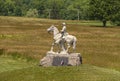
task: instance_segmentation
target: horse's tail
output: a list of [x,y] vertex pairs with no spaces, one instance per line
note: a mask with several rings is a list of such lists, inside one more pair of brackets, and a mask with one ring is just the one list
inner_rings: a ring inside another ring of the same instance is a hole
[[76,46],[77,38],[74,36],[73,41],[73,49],[75,52]]

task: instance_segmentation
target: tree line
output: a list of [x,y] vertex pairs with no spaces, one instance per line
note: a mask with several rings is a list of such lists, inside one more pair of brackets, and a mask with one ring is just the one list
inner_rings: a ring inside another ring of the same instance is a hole
[[45,18],[58,19],[75,20],[99,20],[103,22],[103,26],[106,26],[107,21],[111,21],[117,25],[120,25],[120,0],[0,0],[0,15],[3,16],[21,16],[34,17]]

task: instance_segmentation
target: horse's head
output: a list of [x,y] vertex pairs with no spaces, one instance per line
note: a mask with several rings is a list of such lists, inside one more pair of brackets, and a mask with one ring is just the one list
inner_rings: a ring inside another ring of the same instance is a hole
[[53,32],[54,31],[54,27],[56,26],[53,25],[51,26],[47,29],[48,33]]

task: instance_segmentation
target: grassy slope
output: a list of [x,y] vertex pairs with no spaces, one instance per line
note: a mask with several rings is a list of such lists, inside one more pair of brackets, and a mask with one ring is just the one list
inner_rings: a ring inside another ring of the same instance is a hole
[[74,67],[51,67],[47,68],[43,67],[39,67],[35,65],[33,65],[21,60],[15,60],[14,58],[14,60],[10,57],[0,57],[0,81],[119,81],[120,79],[120,72],[118,71],[102,68],[86,64],[84,64],[80,66]]
[[51,67],[47,68],[35,66],[33,67],[21,69],[19,70],[9,71],[1,73],[0,74],[0,81],[119,81],[120,79],[120,72],[113,70],[112,70],[101,68],[94,66],[83,64],[85,65],[82,65],[78,67]]
[[24,60],[16,60],[9,56],[10,57],[6,56],[0,56],[0,73],[10,71],[21,69],[26,68],[34,66],[33,65],[29,63]]
[[[89,22],[83,21],[64,21],[67,22],[67,29],[69,33],[76,36],[78,40],[77,45],[77,52],[81,52],[81,53],[83,57],[83,61],[85,65],[83,65],[79,67],[59,67],[45,68],[34,66],[30,68],[19,70],[4,72],[0,73],[0,80],[6,81],[4,80],[10,81],[17,81],[15,80],[22,81],[33,81],[35,78],[35,81],[39,81],[40,78],[41,80],[42,81],[49,81],[47,80],[53,81],[63,81],[61,80],[67,81],[71,80],[82,81],[88,80],[89,81],[115,81],[119,80],[120,75],[119,71],[120,71],[120,43],[120,28],[118,27],[111,27],[107,28],[97,27],[95,25],[100,25],[99,21],[96,23],[88,21]],[[45,54],[50,48],[52,40],[52,35],[49,35],[46,31],[46,30],[50,25],[55,24],[60,30],[61,28],[61,23],[65,20],[53,20],[39,19],[29,18],[9,17],[0,17],[0,48],[1,48],[5,49],[6,53],[13,52],[19,52],[20,54],[24,54],[35,58],[38,59],[42,58]],[[6,70],[5,68],[4,71],[10,70],[9,67],[18,67],[16,66],[17,65],[13,66],[10,64],[12,63],[6,62],[6,67],[9,66]],[[114,70],[104,69],[104,68],[112,68]],[[19,65],[19,61],[17,62],[18,61],[14,62]],[[28,67],[24,64],[20,66],[22,67],[23,66]],[[99,67],[95,67],[91,65],[94,65]],[[0,62],[4,65],[4,62]],[[94,25],[94,26],[91,27],[90,25]],[[87,24],[90,26],[85,26]],[[2,59],[0,59],[4,61],[6,60]],[[56,72],[60,72],[58,73],[56,75]],[[19,79],[17,78],[21,79],[23,80],[17,80]],[[105,67],[103,68],[99,68],[100,67]],[[90,64],[90,65],[86,65],[86,64]],[[63,76],[61,75],[66,74]],[[115,70],[119,70],[117,71],[115,71]]]

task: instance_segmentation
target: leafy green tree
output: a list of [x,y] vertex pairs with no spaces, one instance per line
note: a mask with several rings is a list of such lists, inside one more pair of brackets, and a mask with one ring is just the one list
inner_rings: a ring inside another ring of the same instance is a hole
[[120,11],[118,11],[119,13],[112,18],[113,25],[114,24],[118,26],[120,26]]
[[4,0],[0,0],[0,15],[4,15]]
[[5,5],[6,6],[4,6],[7,11],[6,10],[6,15],[14,15],[14,10],[15,6],[14,1],[10,0],[6,0]]
[[29,17],[38,17],[38,13],[37,9],[29,9],[27,12],[26,16]]
[[39,17],[45,17],[46,13],[45,15],[45,9],[46,1],[44,0],[32,0],[31,5],[32,7],[38,10],[38,13]]
[[119,7],[118,3],[120,3],[120,1],[118,0],[90,0],[90,12],[89,10],[92,19],[102,20],[101,21],[103,22],[103,26],[105,27],[107,22],[108,21],[112,20],[113,16],[114,16],[119,13],[117,12],[120,11],[120,7],[119,9],[118,5]]
[[0,0],[0,15],[11,16],[11,15],[18,16],[31,16],[36,15],[32,12],[36,12],[34,10],[35,8],[38,13],[38,16],[37,17],[47,18],[60,19],[70,19],[74,20],[78,19],[78,13],[79,15],[79,19],[88,19],[88,5],[87,5],[89,0]]
[[18,7],[15,7],[14,11],[14,15],[17,16],[22,16],[22,12],[21,8],[17,6]]
[[53,19],[60,19],[60,10],[64,8],[63,7],[64,2],[61,0],[50,0],[48,1],[46,6],[49,6],[46,8],[50,9],[51,17]]
[[77,9],[78,14],[76,15],[79,15],[79,19],[81,19],[85,20],[89,18],[88,15],[89,4],[89,0],[75,0],[73,4],[74,8]]
[[76,8],[75,9],[73,5],[69,5],[66,10],[63,11],[66,11],[65,15],[66,13],[65,19],[70,20],[77,20],[78,13],[77,15],[78,10]]
[[0,15],[5,15],[3,16],[10,15],[14,15],[14,7],[15,9],[14,1],[10,0],[0,0]]
[[120,0],[114,0],[117,2],[113,3],[116,5],[114,6],[113,6],[115,10],[113,13],[115,15],[112,15],[111,20],[114,24],[120,26]]

